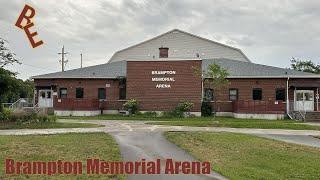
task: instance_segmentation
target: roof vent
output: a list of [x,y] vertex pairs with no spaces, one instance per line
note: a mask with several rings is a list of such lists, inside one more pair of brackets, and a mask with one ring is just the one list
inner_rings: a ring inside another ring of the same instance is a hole
[[159,58],[168,58],[168,52],[169,48],[165,47],[160,47],[159,50]]

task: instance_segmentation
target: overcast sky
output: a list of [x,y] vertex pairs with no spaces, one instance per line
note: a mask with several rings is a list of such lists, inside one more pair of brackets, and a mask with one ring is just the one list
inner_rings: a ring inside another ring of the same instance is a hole
[[[59,63],[60,56],[57,54],[65,44],[68,62],[66,70],[80,67],[80,53],[83,53],[84,66],[106,63],[115,51],[122,49],[176,28],[213,40],[242,49],[252,62],[282,67],[289,67],[291,57],[310,60],[320,63],[320,22],[320,0],[271,0],[267,1],[263,0],[254,1],[250,0],[156,0],[135,0],[131,1],[120,0],[29,0],[0,0],[0,37],[4,38],[10,42],[10,47],[21,61],[22,65],[7,66],[7,68],[19,73],[18,77],[24,79],[34,75],[60,71],[62,67]],[[33,50],[24,32],[16,27],[14,25],[21,11],[26,3],[32,6],[37,11],[34,20],[35,26],[31,29],[38,32],[36,39],[43,40],[45,44]]]

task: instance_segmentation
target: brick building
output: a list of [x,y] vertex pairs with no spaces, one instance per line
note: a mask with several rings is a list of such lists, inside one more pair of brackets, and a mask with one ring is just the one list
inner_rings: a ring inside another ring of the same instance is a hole
[[[31,77],[35,80],[35,103],[40,107],[52,107],[57,115],[94,115],[102,113],[117,113],[122,109],[122,105],[127,99],[138,99],[140,111],[171,111],[181,100],[187,100],[194,103],[193,113],[200,115],[201,101],[207,101],[213,104],[213,96],[217,96],[216,110],[218,115],[231,116],[247,118],[257,118],[280,119],[289,113],[296,112],[318,111],[318,87],[320,87],[320,75],[252,63],[241,50],[176,29],[117,52],[112,56],[108,63],[89,67]],[[206,72],[208,65],[215,63],[229,71],[229,85],[219,92],[214,93],[208,84],[203,83],[206,77],[201,78],[194,74],[194,68],[199,68]]]

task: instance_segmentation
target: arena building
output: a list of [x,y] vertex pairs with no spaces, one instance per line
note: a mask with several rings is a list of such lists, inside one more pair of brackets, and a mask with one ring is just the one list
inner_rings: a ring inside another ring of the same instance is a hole
[[[53,108],[56,115],[68,115],[83,116],[96,115],[101,113],[110,114],[119,113],[122,109],[122,105],[129,99],[138,99],[140,111],[170,111],[182,100],[187,100],[194,103],[193,114],[200,115],[202,101],[207,101],[213,104],[213,96],[217,95],[216,111],[218,115],[231,116],[242,118],[255,118],[282,119],[292,112],[311,112],[319,110],[318,103],[319,96],[318,89],[320,85],[320,76],[315,74],[252,63],[243,52],[239,49],[197,36],[180,30],[175,29],[168,32],[115,53],[108,62],[104,64],[31,77],[35,80],[35,103],[40,107]],[[219,65],[228,71],[229,85],[218,93],[214,93],[212,89],[204,82],[205,77],[195,76],[194,67],[206,71],[208,66],[214,63]]]

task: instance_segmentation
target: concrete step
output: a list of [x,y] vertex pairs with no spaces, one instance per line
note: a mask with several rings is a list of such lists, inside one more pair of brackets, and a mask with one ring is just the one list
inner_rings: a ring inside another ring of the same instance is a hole
[[320,122],[320,112],[306,112],[305,121],[310,122]]

